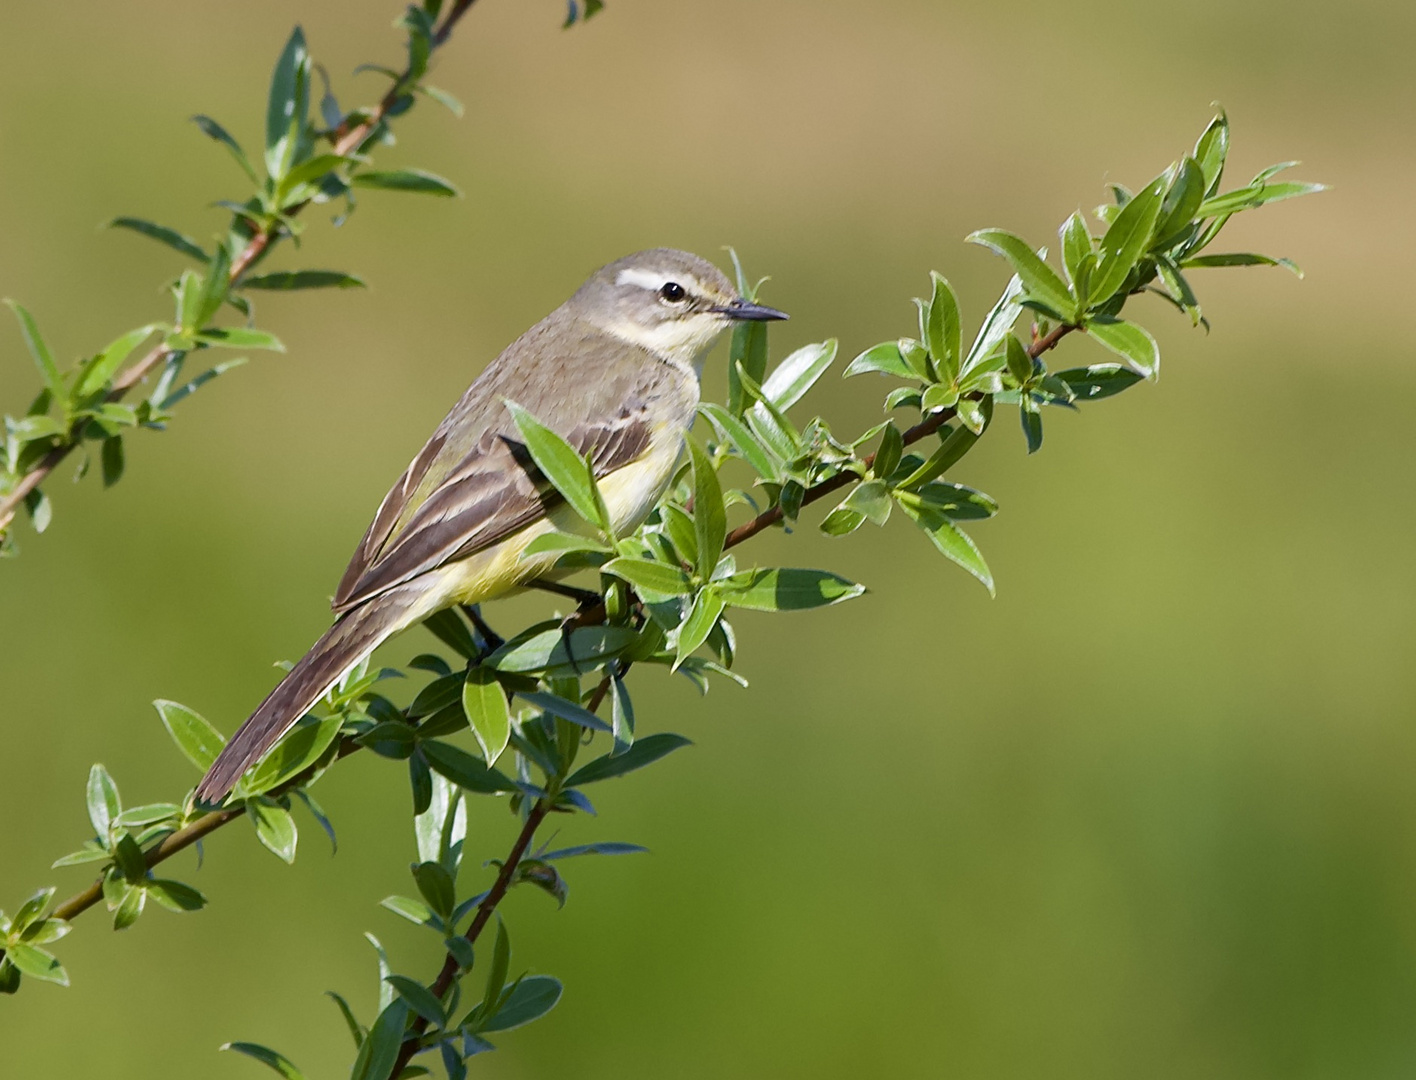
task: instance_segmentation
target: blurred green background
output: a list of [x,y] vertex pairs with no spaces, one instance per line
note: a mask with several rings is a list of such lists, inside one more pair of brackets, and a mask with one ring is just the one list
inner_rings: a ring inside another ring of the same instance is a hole
[[[1184,6],[1024,0],[616,0],[589,26],[562,34],[558,1],[481,0],[441,58],[433,79],[468,103],[464,121],[424,103],[380,162],[431,167],[465,188],[459,202],[370,194],[342,231],[312,213],[305,252],[284,249],[271,267],[334,267],[366,275],[370,290],[264,300],[262,321],[289,344],[193,398],[168,434],[133,437],[123,485],[53,483],[54,529],[0,570],[0,902],[11,909],[38,884],[79,889],[86,871],[47,869],[88,834],[81,793],[90,762],[104,761],[131,802],[170,798],[195,780],[147,703],[170,696],[231,730],[327,622],[326,598],[381,494],[472,375],[603,261],[648,245],[681,245],[719,260],[731,243],[794,320],[774,332],[775,352],[837,334],[845,355],[906,331],[931,267],[955,280],[975,321],[1007,277],[1001,261],[960,241],[974,227],[1007,226],[1042,244],[1068,212],[1100,202],[1105,180],[1139,185],[1191,145],[1218,99],[1235,121],[1234,179],[1291,156],[1336,191],[1236,219],[1229,244],[1296,258],[1309,272],[1215,271],[1195,275],[1215,330],[1207,337],[1157,301],[1142,305],[1166,355],[1161,383],[1050,422],[1044,452],[1028,461],[1010,418],[958,474],[1001,500],[1003,514],[975,530],[1000,583],[996,601],[903,523],[830,543],[809,529],[765,538],[747,558],[831,566],[872,586],[866,599],[816,615],[738,620],[748,692],[721,685],[701,702],[686,682],[647,672],[636,684],[642,726],[687,732],[698,745],[652,771],[596,792],[600,819],[570,822],[560,838],[637,840],[653,855],[573,864],[564,912],[539,893],[508,901],[516,964],[564,978],[561,1007],[474,1065],[483,1077],[1409,1077],[1416,1068],[1416,849],[1413,573],[1411,266],[1415,7],[1395,0],[1197,0]],[[241,174],[185,118],[206,111],[256,145],[269,66],[297,18],[347,104],[377,96],[379,79],[348,74],[359,61],[396,62],[395,2],[123,3],[0,8],[0,293],[26,302],[68,359],[167,309],[156,288],[179,264],[164,248],[94,226],[119,212],[155,218],[204,238],[221,220],[208,202],[243,194]],[[196,917],[156,912],[117,936],[92,912],[59,948],[75,987],[30,986],[0,1007],[0,1072],[9,1077],[259,1076],[260,1067],[214,1050],[229,1038],[276,1045],[316,1077],[343,1076],[351,1052],[327,987],[370,1012],[375,970],[362,930],[380,934],[403,972],[430,976],[437,959],[378,899],[410,888],[406,779],[360,754],[318,790],[341,831],[338,857],[311,826],[290,869],[233,826],[176,868],[214,901]],[[842,424],[871,422],[884,383],[828,379],[808,402]],[[17,333],[0,324],[0,406],[19,411],[37,383]],[[499,803],[474,815],[476,858],[504,852],[513,824]],[[520,599],[489,612],[508,627],[549,607]],[[387,650],[400,663],[429,641],[417,630]],[[1099,357],[1088,342],[1069,342],[1056,363]]]

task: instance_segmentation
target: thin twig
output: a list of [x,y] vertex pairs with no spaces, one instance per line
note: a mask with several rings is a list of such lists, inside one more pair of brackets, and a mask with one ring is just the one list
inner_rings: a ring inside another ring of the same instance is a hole
[[[25,499],[45,481],[53,471],[80,443],[81,427],[69,433],[70,440],[48,452],[0,501],[0,535],[8,528]],[[358,148],[394,106],[408,91],[404,84],[409,71],[405,68],[404,77],[397,80],[375,107],[357,124],[339,129],[335,134],[333,153],[344,156]],[[164,344],[156,347],[135,363],[119,374],[106,398],[108,402],[118,402],[135,386],[160,367],[176,351]],[[280,238],[279,226],[263,228],[255,233],[231,262],[228,281],[232,287]],[[434,46],[440,46],[446,42],[456,24],[477,0],[457,0],[434,37]],[[286,213],[293,216],[310,204],[306,201],[291,208]]]
[[[552,807],[551,800],[541,798],[533,805],[506,859],[502,864],[495,881],[477,908],[473,921],[463,936],[471,945],[475,943],[508,890],[522,859],[529,848],[537,830]],[[420,1041],[429,1021],[421,1015],[416,1017],[401,1046],[398,1058],[389,1075],[397,1078],[420,1048]],[[431,986],[432,995],[441,1000],[452,985],[460,966],[455,957],[449,952],[437,977]],[[609,690],[610,677],[603,678],[585,707],[593,713],[601,706]]]
[[[724,548],[731,548],[783,521],[783,510],[778,504],[732,530],[725,539]],[[944,409],[926,417],[903,434],[903,445],[911,445],[938,431],[943,425],[955,416],[954,409]],[[848,485],[860,478],[853,472],[841,472],[809,488],[804,494],[801,505],[809,505]],[[1052,348],[1076,327],[1063,324],[1027,346],[1028,355],[1034,360]],[[868,468],[874,461],[873,453],[864,460]]]

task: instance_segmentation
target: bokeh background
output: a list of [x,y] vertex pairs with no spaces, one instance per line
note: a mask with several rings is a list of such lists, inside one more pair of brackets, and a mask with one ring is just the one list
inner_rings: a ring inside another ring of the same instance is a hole
[[[570,865],[570,904],[519,894],[506,905],[518,966],[561,975],[568,989],[558,1010],[474,1065],[484,1077],[1398,1077],[1416,1070],[1416,767],[1411,335],[1416,7],[1393,0],[1198,0],[1181,6],[1022,0],[616,0],[589,26],[561,34],[558,0],[481,0],[439,61],[434,80],[468,103],[465,120],[422,104],[381,161],[433,168],[464,187],[458,202],[370,193],[344,230],[312,213],[305,251],[283,250],[272,267],[337,267],[366,275],[370,290],[265,299],[262,320],[288,343],[197,396],[167,434],[132,437],[123,485],[51,483],[55,526],[0,573],[0,902],[10,909],[40,883],[75,891],[86,871],[47,868],[88,834],[81,793],[90,762],[106,762],[130,802],[171,798],[194,780],[147,703],[170,696],[231,730],[327,620],[325,600],[379,497],[461,389],[500,348],[608,259],[651,244],[740,253],[794,320],[774,332],[775,352],[836,334],[844,355],[907,331],[931,267],[955,280],[975,321],[1007,277],[1002,263],[961,237],[994,224],[1045,243],[1068,212],[1100,202],[1108,179],[1139,185],[1191,145],[1218,99],[1235,122],[1234,179],[1293,156],[1335,191],[1235,220],[1227,245],[1297,258],[1308,279],[1260,269],[1195,275],[1215,330],[1207,337],[1156,301],[1147,314],[1165,350],[1163,380],[1075,415],[1050,416],[1044,452],[1030,460],[1008,420],[959,474],[1001,499],[1003,513],[975,530],[1001,584],[995,601],[902,522],[843,541],[773,535],[747,557],[832,566],[871,585],[867,598],[817,615],[738,620],[748,693],[647,674],[636,682],[642,726],[688,732],[698,745],[651,771],[596,792],[601,818],[569,823],[560,838],[637,840],[654,854]],[[134,2],[0,8],[0,292],[29,304],[65,359],[167,310],[157,288],[179,265],[164,248],[94,227],[119,212],[152,217],[204,238],[221,220],[210,201],[243,194],[241,174],[185,118],[206,111],[257,145],[269,66],[297,18],[346,102],[373,99],[379,82],[352,67],[398,59],[390,2]],[[239,1037],[278,1046],[315,1077],[343,1076],[351,1050],[325,988],[342,989],[368,1017],[376,972],[363,930],[380,934],[403,972],[428,975],[437,963],[424,941],[376,901],[410,888],[406,782],[399,770],[359,755],[320,786],[341,833],[337,857],[312,826],[288,869],[236,826],[177,868],[213,900],[200,916],[154,912],[120,936],[92,912],[59,948],[75,987],[32,986],[0,1005],[0,1073],[8,1077],[261,1076],[217,1044]],[[883,383],[827,380],[809,401],[848,428],[872,422]],[[22,410],[37,380],[17,334],[0,324],[0,405]],[[504,852],[513,824],[499,805],[476,812],[471,843],[477,858]],[[546,611],[546,602],[511,601],[491,613],[505,626]],[[420,630],[388,649],[399,663],[426,645]],[[1057,363],[1098,357],[1088,342],[1068,342]]]

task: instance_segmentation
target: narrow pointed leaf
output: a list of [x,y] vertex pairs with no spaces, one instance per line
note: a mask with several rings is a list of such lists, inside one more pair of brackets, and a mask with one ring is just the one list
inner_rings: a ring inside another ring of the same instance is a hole
[[719,482],[711,461],[695,441],[689,439],[688,444],[691,456],[695,495],[693,513],[698,552],[697,568],[701,580],[709,580],[723,550],[726,534],[726,511]]
[[210,256],[196,241],[173,229],[142,219],[126,216],[121,216],[108,221],[108,227],[131,230],[154,240],[204,264],[210,262]]
[[678,749],[692,744],[690,740],[680,735],[668,733],[659,733],[637,738],[632,747],[621,753],[611,753],[595,759],[575,771],[565,782],[569,788],[620,776],[647,766]]
[[1050,308],[1068,322],[1076,318],[1075,302],[1063,280],[1041,258],[1026,241],[1012,233],[998,229],[984,229],[967,236],[968,241],[988,247],[1009,261],[1018,275],[1028,296]]
[[461,191],[449,181],[428,171],[417,169],[402,169],[398,170],[356,172],[351,179],[353,186],[376,189],[420,193],[441,197],[460,197]]
[[1097,269],[1091,277],[1088,303],[1093,306],[1102,304],[1120,289],[1138,260],[1150,245],[1162,206],[1167,179],[1162,176],[1156,178],[1122,208],[1101,239]]
[[181,752],[203,773],[209,769],[226,743],[224,736],[196,712],[176,702],[160,699],[153,703],[165,728]]

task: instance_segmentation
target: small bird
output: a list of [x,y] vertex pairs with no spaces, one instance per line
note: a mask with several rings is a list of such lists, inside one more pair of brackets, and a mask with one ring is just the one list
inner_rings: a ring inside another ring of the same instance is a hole
[[210,805],[222,801],[242,776],[348,671],[388,637],[449,606],[485,602],[549,573],[556,552],[521,557],[531,540],[553,530],[576,532],[585,527],[533,465],[507,403],[521,406],[589,459],[617,534],[638,527],[659,500],[676,470],[699,398],[699,376],[708,351],[736,320],[785,320],[785,313],[745,300],[718,268],[696,255],[672,249],[654,249],[627,256],[598,269],[567,301],[505,349],[469,387],[385,497],[339,583],[332,605],[337,619],[226,744],[197,788],[197,797]]

